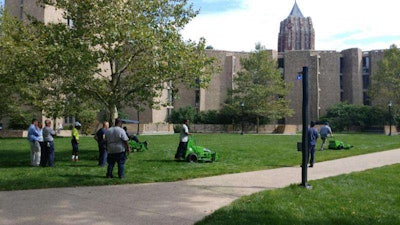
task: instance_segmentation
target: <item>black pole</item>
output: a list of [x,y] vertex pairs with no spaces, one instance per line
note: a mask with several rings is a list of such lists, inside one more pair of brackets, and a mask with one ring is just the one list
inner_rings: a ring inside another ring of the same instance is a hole
[[244,104],[242,101],[241,105],[242,111],[242,124],[241,135],[245,134],[244,133]]
[[310,184],[309,186],[307,179],[308,181],[307,175],[309,151],[308,140],[309,139],[308,134],[308,94],[309,96],[308,89],[308,67],[303,67],[302,73],[303,89],[303,93],[302,114],[302,151],[302,181],[301,186],[307,188],[311,188]]
[[137,117],[138,121],[137,128],[137,135],[139,135],[139,131],[140,119],[139,120],[140,111],[139,110],[140,106],[137,110]]
[[392,134],[392,120],[391,107],[391,103],[392,105],[391,101],[388,106],[389,110],[389,136],[393,135]]

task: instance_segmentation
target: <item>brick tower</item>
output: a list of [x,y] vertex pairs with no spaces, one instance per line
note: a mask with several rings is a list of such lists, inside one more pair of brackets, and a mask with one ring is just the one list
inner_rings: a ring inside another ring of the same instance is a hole
[[288,17],[280,23],[280,29],[278,41],[278,52],[284,52],[294,50],[315,50],[315,34],[311,18],[309,17],[304,17],[299,8],[296,1]]

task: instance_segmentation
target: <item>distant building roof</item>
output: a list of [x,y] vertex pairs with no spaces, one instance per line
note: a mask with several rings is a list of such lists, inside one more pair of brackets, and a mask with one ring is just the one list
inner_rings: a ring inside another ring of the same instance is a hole
[[295,1],[295,3],[290,13],[289,17],[297,17],[304,18],[304,17],[299,8],[297,4],[297,1]]

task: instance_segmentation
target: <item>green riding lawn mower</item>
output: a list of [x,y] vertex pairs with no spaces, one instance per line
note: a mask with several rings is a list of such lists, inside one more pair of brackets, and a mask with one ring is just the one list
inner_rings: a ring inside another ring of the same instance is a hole
[[185,155],[185,160],[189,162],[212,162],[217,161],[219,157],[217,153],[207,148],[200,146],[195,145],[194,140],[192,137],[190,137],[188,143],[187,149]]

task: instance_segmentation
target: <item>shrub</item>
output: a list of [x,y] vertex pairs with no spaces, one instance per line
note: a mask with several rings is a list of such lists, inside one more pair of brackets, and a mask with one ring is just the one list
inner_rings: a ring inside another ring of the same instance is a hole
[[326,116],[321,118],[321,122],[329,122],[332,128],[337,131],[349,130],[350,128],[357,127],[362,131],[371,127],[384,126],[388,119],[388,115],[385,110],[377,107],[368,106],[360,105],[353,105],[345,103],[340,103],[328,108]]

